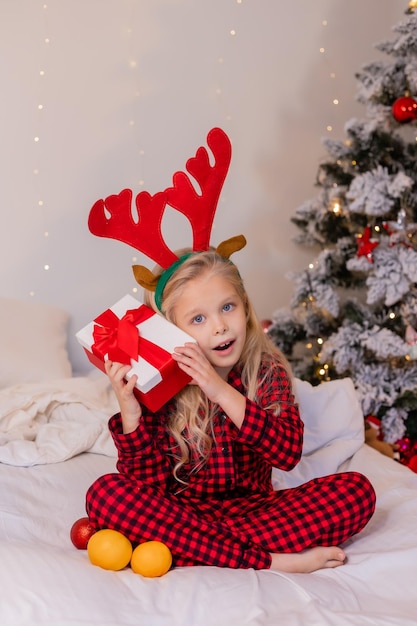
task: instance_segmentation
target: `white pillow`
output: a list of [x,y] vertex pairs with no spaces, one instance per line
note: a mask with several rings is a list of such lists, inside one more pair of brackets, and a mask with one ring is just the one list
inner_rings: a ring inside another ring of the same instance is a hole
[[65,311],[55,307],[32,301],[28,302],[0,297],[0,388],[25,383],[35,383],[54,379],[71,377],[72,371],[66,348],[67,332],[69,317]]
[[298,465],[289,472],[273,469],[272,474],[272,481],[275,489],[280,489],[297,486],[313,478],[337,472],[340,465],[349,458],[360,448],[364,441],[364,418],[356,391],[350,377],[326,382],[314,387],[309,382],[295,379],[294,384],[296,398],[299,403],[300,414],[304,424],[304,438],[303,455]]

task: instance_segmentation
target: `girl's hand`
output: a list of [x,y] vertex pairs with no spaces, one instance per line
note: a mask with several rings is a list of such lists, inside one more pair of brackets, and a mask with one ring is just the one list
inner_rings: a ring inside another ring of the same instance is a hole
[[134,375],[126,383],[124,379],[131,366],[107,360],[104,365],[105,371],[109,378],[119,404],[123,428],[123,433],[127,434],[136,430],[142,413],[142,409],[133,392],[138,377]]
[[245,416],[246,402],[246,398],[238,390],[234,388],[225,380],[220,375],[211,364],[203,353],[198,344],[190,342],[181,347],[176,348],[172,356],[182,370],[188,374],[192,379],[191,384],[197,384],[206,395],[210,401],[219,405],[226,414],[234,423],[239,428],[241,427]]
[[227,384],[216,371],[203,353],[197,343],[190,342],[180,347],[176,347],[172,356],[177,362],[180,368],[189,375],[192,379],[190,384],[198,385],[209,399],[213,402],[218,402],[221,392]]

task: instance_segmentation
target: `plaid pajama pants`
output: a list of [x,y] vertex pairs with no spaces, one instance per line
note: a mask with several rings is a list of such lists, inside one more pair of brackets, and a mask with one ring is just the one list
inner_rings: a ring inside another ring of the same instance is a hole
[[94,482],[87,492],[86,509],[91,522],[97,528],[111,528],[119,531],[135,543],[158,539],[170,548],[176,566],[207,565],[234,568],[269,569],[271,561],[270,552],[298,552],[310,547],[339,545],[361,530],[372,516],[375,506],[375,493],[367,477],[355,472],[346,472],[315,479],[298,487],[265,494],[257,493],[222,499],[207,498],[199,499],[161,492],[149,485],[116,473],[103,476]]

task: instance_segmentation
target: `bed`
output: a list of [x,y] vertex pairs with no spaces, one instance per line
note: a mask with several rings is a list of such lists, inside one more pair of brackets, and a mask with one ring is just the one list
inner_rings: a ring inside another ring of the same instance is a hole
[[[66,350],[67,315],[55,307],[0,299],[0,382],[0,626],[35,625],[160,626],[306,626],[417,625],[417,473],[364,444],[363,418],[351,379],[333,381],[314,387],[304,381],[294,381],[305,426],[305,447],[301,462],[290,474],[273,470],[274,487],[293,486],[314,476],[344,469],[361,471],[369,477],[377,492],[377,511],[368,526],[344,546],[348,559],[344,567],[307,574],[283,574],[271,571],[235,570],[211,567],[177,568],[158,578],[143,578],[128,568],[116,573],[91,565],[87,553],[72,546],[69,533],[74,520],[84,516],[84,492],[97,476],[115,469],[115,451],[107,430],[107,419],[117,406],[105,376],[98,371],[74,376]],[[31,319],[30,327],[22,331],[23,320]]]

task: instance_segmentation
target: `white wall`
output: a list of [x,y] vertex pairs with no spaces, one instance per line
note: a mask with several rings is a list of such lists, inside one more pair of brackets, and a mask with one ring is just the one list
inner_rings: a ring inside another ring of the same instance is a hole
[[[247,248],[234,256],[261,319],[287,303],[293,288],[285,277],[287,271],[305,267],[310,254],[290,240],[297,232],[290,219],[298,205],[315,194],[314,183],[318,164],[324,153],[321,142],[330,123],[332,136],[342,139],[345,121],[365,113],[356,102],[355,71],[379,56],[373,44],[392,37],[391,27],[403,19],[407,1],[379,0],[77,0],[0,0],[0,117],[1,157],[0,295],[49,302],[71,312],[70,354],[78,370],[87,368],[85,357],[72,337],[74,332],[136,285],[131,272],[133,249],[123,244],[92,236],[86,227],[89,209],[96,200],[130,187],[135,194],[144,189],[152,194],[169,186],[173,172],[182,168],[213,126],[221,126],[229,135],[233,145],[232,163],[217,212],[212,238],[214,244],[242,232],[248,237]],[[175,220],[164,225],[170,245],[178,247],[189,244],[188,227]],[[137,262],[152,267],[153,262],[137,253]]]

